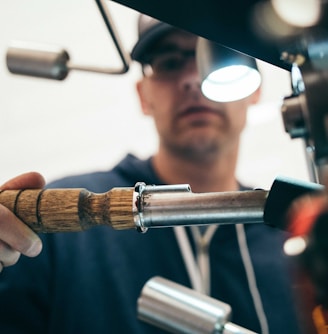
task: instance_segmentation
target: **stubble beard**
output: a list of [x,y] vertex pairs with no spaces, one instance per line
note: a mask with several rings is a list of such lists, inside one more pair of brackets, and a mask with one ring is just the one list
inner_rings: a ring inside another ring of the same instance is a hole
[[220,150],[220,145],[217,139],[212,138],[200,137],[193,137],[181,143],[168,140],[165,143],[166,148],[175,156],[181,159],[194,163],[200,164],[204,164],[209,163],[216,159],[219,154]]

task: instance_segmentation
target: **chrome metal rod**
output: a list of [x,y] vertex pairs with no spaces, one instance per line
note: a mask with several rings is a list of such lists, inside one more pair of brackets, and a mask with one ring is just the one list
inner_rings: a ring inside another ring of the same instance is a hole
[[214,193],[192,193],[189,186],[179,191],[158,191],[155,186],[154,188],[143,189],[137,198],[136,203],[135,223],[141,230],[156,227],[163,227],[183,225],[198,225],[221,224],[254,223],[263,223],[263,214],[268,192],[264,190],[241,191]]

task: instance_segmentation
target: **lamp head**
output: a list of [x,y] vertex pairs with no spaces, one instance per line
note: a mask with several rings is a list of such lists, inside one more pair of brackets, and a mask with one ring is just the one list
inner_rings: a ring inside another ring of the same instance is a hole
[[204,95],[210,99],[219,102],[228,102],[242,99],[249,96],[257,90],[261,83],[261,76],[256,63],[255,59],[246,55],[220,45],[204,38],[198,38],[196,50],[196,59],[198,68],[202,81],[201,88]]

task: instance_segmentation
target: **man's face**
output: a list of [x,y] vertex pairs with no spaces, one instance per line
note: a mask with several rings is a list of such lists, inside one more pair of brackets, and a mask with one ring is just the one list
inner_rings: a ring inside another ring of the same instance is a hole
[[147,115],[152,116],[158,131],[161,147],[168,149],[179,154],[184,154],[193,159],[206,159],[208,155],[234,147],[238,143],[240,134],[245,126],[247,108],[251,102],[251,98],[227,103],[218,103],[209,100],[202,95],[200,87],[200,79],[197,69],[194,55],[197,37],[191,34],[180,31],[174,31],[166,36],[158,43],[150,60],[152,70],[149,74],[146,66],[145,71],[145,76],[137,85],[143,111]]

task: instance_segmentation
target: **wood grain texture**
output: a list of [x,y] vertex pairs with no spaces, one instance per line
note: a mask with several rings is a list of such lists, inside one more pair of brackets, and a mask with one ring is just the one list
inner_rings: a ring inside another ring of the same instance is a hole
[[107,225],[117,229],[124,229],[135,228],[133,216],[133,200],[134,188],[115,188],[106,193],[100,194],[92,193],[85,189],[37,189],[15,190],[7,190],[0,192],[0,203],[9,209],[36,232],[46,233],[61,232],[70,232],[81,231],[97,225]]

